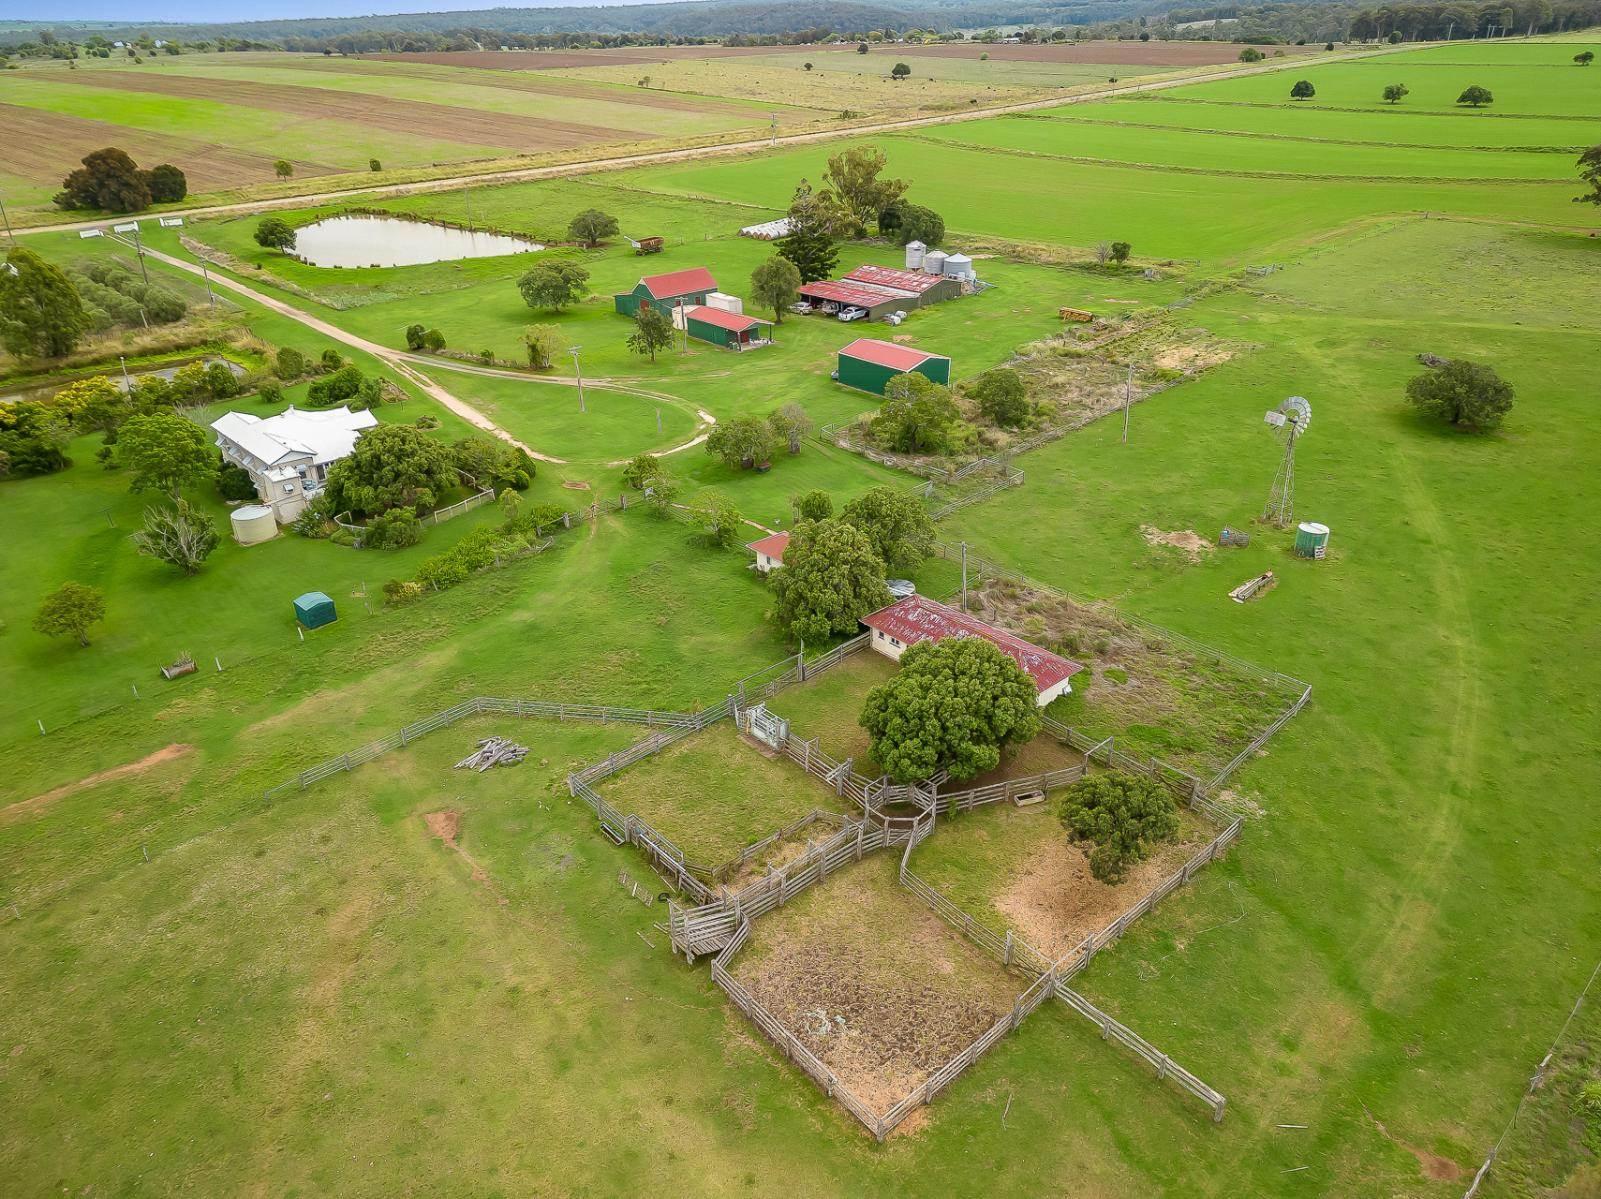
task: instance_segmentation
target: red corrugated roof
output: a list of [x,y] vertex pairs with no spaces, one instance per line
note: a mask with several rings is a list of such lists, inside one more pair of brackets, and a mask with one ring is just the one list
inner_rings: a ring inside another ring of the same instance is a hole
[[1082,670],[1082,666],[1036,646],[1014,635],[963,613],[957,609],[919,595],[912,595],[862,618],[862,624],[895,638],[908,647],[926,640],[937,641],[953,637],[980,637],[989,641],[1011,657],[1035,680],[1038,691],[1045,691]]
[[708,292],[717,290],[715,280],[707,268],[699,267],[669,273],[644,277],[640,280],[654,299],[666,299],[698,292]]
[[927,360],[944,356],[905,346],[870,338],[860,338],[840,350],[840,355],[869,362],[902,372],[913,370]]
[[894,298],[865,288],[841,282],[820,281],[801,285],[798,292],[803,296],[869,308],[880,305]]
[[874,265],[862,265],[845,275],[844,280],[877,285],[914,293],[919,295],[942,281],[942,276],[883,267]]
[[777,533],[747,544],[746,548],[758,555],[766,554],[781,563],[791,535],[788,531]]
[[746,315],[730,313],[705,306],[692,306],[685,311],[686,318],[738,332],[759,325],[772,323]]

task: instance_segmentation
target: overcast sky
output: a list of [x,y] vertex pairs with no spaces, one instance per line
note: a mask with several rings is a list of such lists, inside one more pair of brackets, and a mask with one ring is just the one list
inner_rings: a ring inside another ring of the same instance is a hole
[[342,17],[401,13],[482,10],[497,7],[582,7],[637,3],[641,0],[532,0],[528,4],[480,3],[470,0],[349,0],[119,0],[0,0],[0,19],[23,20],[37,19],[42,23],[67,23],[74,20],[121,21],[229,22],[309,17]]

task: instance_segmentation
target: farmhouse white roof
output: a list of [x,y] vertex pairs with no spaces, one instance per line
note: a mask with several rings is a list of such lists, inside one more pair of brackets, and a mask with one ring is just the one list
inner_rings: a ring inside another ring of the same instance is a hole
[[269,467],[288,460],[310,455],[313,465],[327,464],[349,455],[361,432],[376,425],[376,417],[369,411],[353,411],[346,406],[318,411],[304,411],[291,406],[283,412],[269,418],[261,418],[248,413],[228,412],[211,424],[220,436]]

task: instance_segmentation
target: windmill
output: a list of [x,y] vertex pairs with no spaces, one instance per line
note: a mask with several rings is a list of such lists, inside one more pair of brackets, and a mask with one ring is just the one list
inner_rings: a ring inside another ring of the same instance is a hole
[[1285,445],[1284,453],[1276,473],[1263,514],[1263,519],[1283,528],[1289,525],[1293,517],[1294,483],[1294,455],[1296,442],[1309,426],[1311,413],[1310,403],[1301,396],[1291,396],[1276,408],[1265,413],[1265,421],[1283,436]]

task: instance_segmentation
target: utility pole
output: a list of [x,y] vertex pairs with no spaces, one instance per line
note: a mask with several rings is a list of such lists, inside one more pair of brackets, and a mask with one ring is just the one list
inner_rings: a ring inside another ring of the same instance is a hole
[[1454,31],[1454,20],[1448,26],[1448,31],[1445,40],[1448,41],[1452,40],[1452,35]]
[[1132,392],[1132,383],[1134,371],[1134,366],[1129,365],[1125,386],[1125,399],[1123,407],[1123,417],[1122,444],[1128,444],[1129,420]]
[[770,144],[776,148],[776,131],[778,118],[776,112],[770,112],[769,116],[770,122]]
[[125,356],[119,354],[119,360],[121,367],[124,384],[124,393],[131,395],[131,382],[126,367]]
[[8,239],[14,246],[16,243],[16,239],[9,222],[9,216],[6,210],[2,199],[0,199],[0,219],[3,219]]
[[203,277],[207,288],[208,296],[208,307],[214,308],[215,304],[215,298],[205,258],[200,258],[199,260]]
[[138,222],[135,220],[133,232],[136,251],[143,278],[144,285],[148,288],[149,282]]
[[961,600],[961,609],[964,614],[968,611],[967,595],[968,587],[967,558],[967,544],[965,540],[961,542],[962,558],[962,577]]
[[584,396],[583,383],[579,361],[580,346],[573,346],[570,351],[574,364],[577,381],[579,404],[581,413],[587,412]]

